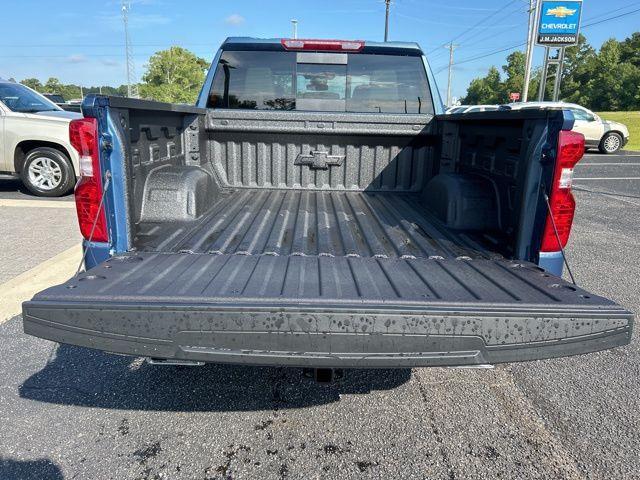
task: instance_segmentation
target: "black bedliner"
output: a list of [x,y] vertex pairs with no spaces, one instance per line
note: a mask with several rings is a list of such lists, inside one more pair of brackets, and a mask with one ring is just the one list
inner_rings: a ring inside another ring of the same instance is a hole
[[425,258],[436,256],[444,258],[470,257],[475,258],[492,258],[497,256],[471,236],[450,230],[419,204],[419,195],[386,193],[286,190],[241,189],[230,191],[196,222],[142,223],[134,242],[143,251],[263,255],[288,255],[332,257]]

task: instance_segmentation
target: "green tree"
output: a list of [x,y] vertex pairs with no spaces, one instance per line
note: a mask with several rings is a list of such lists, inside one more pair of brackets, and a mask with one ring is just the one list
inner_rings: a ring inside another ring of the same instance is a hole
[[204,80],[208,62],[189,51],[180,47],[174,46],[168,49],[157,52],[149,59],[143,79],[144,83],[139,86],[142,97],[165,102],[194,103]]
[[463,104],[485,104],[502,103],[503,91],[500,73],[496,67],[492,66],[485,77],[472,80],[465,97],[462,101]]
[[[38,78],[27,78],[22,80],[21,83],[41,93],[54,93],[61,94],[67,100],[81,98],[81,90],[80,85],[70,84],[65,84],[55,77],[50,77],[44,85]],[[97,94],[102,93],[103,95],[122,96],[126,96],[127,92],[127,85],[121,85],[117,87],[105,85],[100,86],[82,87],[82,93],[85,95],[92,93]]]
[[54,94],[62,94],[63,86],[59,79],[54,77],[50,77],[44,85],[44,92]]
[[[466,97],[461,101],[466,104],[501,104],[510,102],[509,94],[515,92],[521,93],[523,91],[526,57],[524,52],[520,51],[516,51],[507,56],[507,63],[501,67],[505,75],[504,81],[496,67],[492,67],[486,76],[472,81],[468,89]],[[530,95],[532,98],[536,95],[540,74],[538,71],[536,79],[535,74],[530,82]]]
[[41,82],[36,78],[25,78],[27,79],[23,79],[20,83],[39,92],[43,92],[44,87],[43,86]]
[[640,77],[640,69],[631,63],[621,63],[622,53],[622,44],[614,39],[609,39],[602,46],[589,70],[589,78],[585,91],[585,106],[600,111],[633,109],[638,107],[640,94],[638,88]]
[[504,82],[503,87],[503,102],[500,103],[509,101],[509,94],[513,92],[523,92],[526,58],[525,52],[520,51],[516,51],[507,56],[507,64],[502,67],[507,77]]
[[585,90],[590,78],[597,56],[596,52],[587,41],[585,36],[581,34],[577,45],[565,49],[565,60],[563,68],[563,74],[560,97],[565,101],[585,105],[589,103],[589,99]]
[[635,66],[640,68],[640,32],[634,32],[632,36],[628,38],[621,42],[620,61],[624,63],[630,63]]

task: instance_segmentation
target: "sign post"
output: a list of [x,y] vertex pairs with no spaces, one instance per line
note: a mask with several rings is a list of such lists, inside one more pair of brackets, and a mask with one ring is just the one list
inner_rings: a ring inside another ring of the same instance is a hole
[[[557,66],[554,87],[553,100],[557,101],[559,97],[564,59],[564,51],[566,47],[578,44],[580,23],[582,12],[582,0],[541,0],[538,17],[536,45],[545,46],[545,60],[539,93],[539,101],[543,101],[545,92],[549,65],[553,64]],[[550,56],[551,48],[558,50],[556,55]]]
[[534,47],[536,32],[536,23],[538,16],[538,11],[539,3],[535,2],[535,0],[529,0],[529,7],[528,11],[529,15],[528,21],[527,40],[525,71],[524,82],[522,96],[522,101],[527,103],[529,94],[529,86],[530,82]]
[[565,54],[565,50],[566,46],[559,49],[559,57],[557,61],[556,75],[554,84],[553,97],[553,101],[556,102],[559,100],[561,82],[564,63]]

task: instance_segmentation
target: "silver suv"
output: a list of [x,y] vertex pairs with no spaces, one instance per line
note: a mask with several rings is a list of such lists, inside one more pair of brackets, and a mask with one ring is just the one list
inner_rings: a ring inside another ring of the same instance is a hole
[[78,171],[78,154],[69,142],[68,124],[71,120],[83,116],[78,113],[64,111],[54,103],[35,91],[19,83],[0,80],[0,177],[20,177],[27,188],[36,195],[52,197],[64,195],[73,189]]

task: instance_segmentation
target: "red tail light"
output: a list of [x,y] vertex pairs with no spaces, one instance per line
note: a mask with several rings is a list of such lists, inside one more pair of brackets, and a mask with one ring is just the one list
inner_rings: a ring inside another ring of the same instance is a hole
[[[575,211],[575,201],[571,191],[574,167],[583,156],[585,147],[585,140],[582,134],[571,131],[561,131],[558,142],[557,157],[552,187],[549,195],[550,199],[551,212],[547,219],[541,248],[542,252],[555,252],[566,246],[570,235]],[[554,231],[554,221],[558,236]]]
[[330,51],[353,52],[358,52],[364,48],[364,41],[330,40],[304,39],[282,39],[281,42],[282,46],[287,50],[311,50]]
[[108,233],[104,208],[101,204],[103,193],[100,168],[97,123],[96,118],[83,118],[71,121],[69,127],[70,143],[78,152],[80,156],[80,179],[75,188],[75,199],[80,231],[85,239],[98,242],[108,242]]

